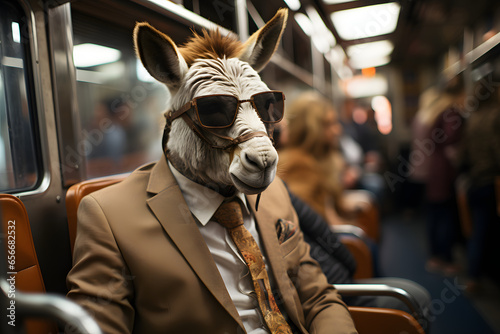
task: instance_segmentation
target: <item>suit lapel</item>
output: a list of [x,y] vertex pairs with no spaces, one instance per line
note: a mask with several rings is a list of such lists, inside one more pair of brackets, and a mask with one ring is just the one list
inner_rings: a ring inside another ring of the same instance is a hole
[[148,187],[148,192],[156,194],[146,202],[166,232],[200,279],[214,296],[235,320],[243,328],[239,315],[230,297],[206,243],[201,234],[197,225],[167,164],[165,158],[162,158],[152,170]]
[[267,206],[264,202],[260,202],[258,211],[255,210],[256,195],[247,196],[248,202],[254,215],[259,232],[259,237],[264,248],[266,257],[279,290],[288,316],[296,325],[302,327],[291,289],[285,266],[283,257],[281,254],[280,247],[276,232],[275,224],[280,217],[276,210]]

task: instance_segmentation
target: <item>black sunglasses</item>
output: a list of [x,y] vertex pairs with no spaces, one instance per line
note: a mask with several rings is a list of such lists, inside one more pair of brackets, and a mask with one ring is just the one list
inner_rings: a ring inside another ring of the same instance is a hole
[[239,100],[234,96],[221,94],[203,96],[195,98],[170,115],[172,120],[180,116],[194,107],[199,123],[206,128],[226,128],[232,126],[234,122],[241,103],[250,102],[264,123],[276,123],[282,120],[284,112],[284,102],[285,98],[283,93],[279,91],[268,91],[252,95],[248,100]]

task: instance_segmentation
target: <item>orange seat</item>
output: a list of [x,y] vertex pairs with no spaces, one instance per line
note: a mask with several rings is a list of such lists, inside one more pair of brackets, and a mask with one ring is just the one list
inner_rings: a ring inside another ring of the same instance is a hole
[[[14,278],[15,291],[34,293],[45,293],[45,288],[32,237],[28,216],[24,205],[21,200],[12,195],[6,194],[0,194],[0,211],[2,215],[2,229],[6,247],[7,263],[7,279]],[[27,334],[38,334],[57,333],[57,325],[52,322],[37,320],[27,320],[25,323]]]
[[379,214],[377,206],[373,203],[371,203],[364,208],[360,211],[356,220],[356,224],[363,229],[370,238],[376,242],[378,242],[380,237]]
[[357,237],[342,234],[340,237],[341,242],[345,245],[353,256],[356,261],[357,265],[356,270],[352,278],[357,279],[371,278],[374,276],[373,261],[371,251],[363,240]]
[[68,190],[66,194],[66,205],[71,251],[73,254],[73,249],[76,236],[77,226],[77,211],[80,203],[83,197],[93,192],[122,181],[128,174],[121,174],[102,178],[98,178],[85,181],[72,185]]
[[403,311],[391,309],[364,307],[348,307],[355,324],[357,330],[359,334],[398,334],[402,333],[409,334],[424,334],[425,332],[421,325],[410,315]]
[[375,242],[379,242],[380,234],[379,211],[373,195],[368,191],[356,189],[357,190],[344,190],[343,194],[344,200],[344,205],[348,207],[350,211],[357,211],[356,218],[355,217],[353,224],[361,228],[366,234],[370,238]]

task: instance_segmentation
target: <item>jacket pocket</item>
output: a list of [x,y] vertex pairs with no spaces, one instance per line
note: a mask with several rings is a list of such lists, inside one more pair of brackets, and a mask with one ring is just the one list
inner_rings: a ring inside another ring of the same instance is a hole
[[284,241],[280,246],[280,249],[282,254],[284,258],[291,252],[296,248],[300,240],[300,233],[295,233],[295,234],[291,236],[288,240]]

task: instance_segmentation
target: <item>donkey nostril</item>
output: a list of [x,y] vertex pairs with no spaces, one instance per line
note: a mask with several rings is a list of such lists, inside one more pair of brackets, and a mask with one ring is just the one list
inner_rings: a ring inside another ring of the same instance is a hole
[[253,156],[250,154],[243,152],[243,160],[249,165],[253,167],[260,168],[261,168],[261,164],[259,162],[259,158],[261,158],[257,155],[258,156]]

